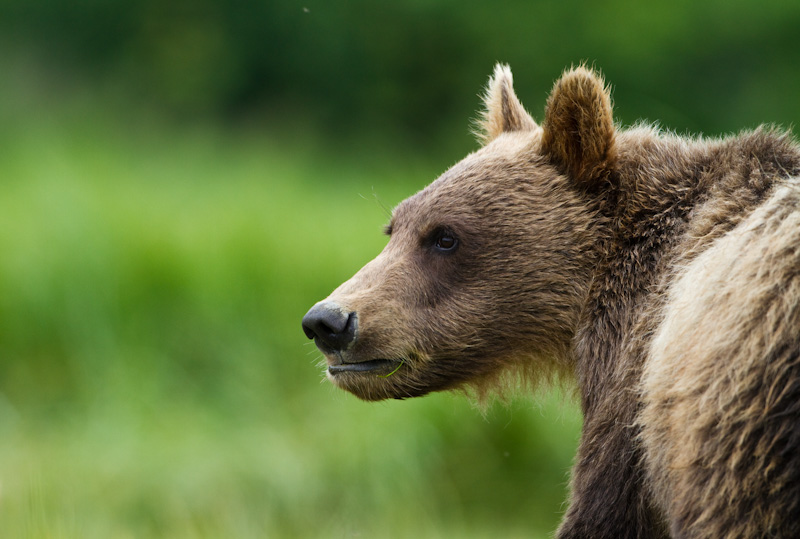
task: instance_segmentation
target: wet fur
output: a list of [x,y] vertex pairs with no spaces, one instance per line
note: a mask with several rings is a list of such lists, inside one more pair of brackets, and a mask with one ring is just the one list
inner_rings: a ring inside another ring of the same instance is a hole
[[[533,381],[571,372],[576,378],[585,421],[572,478],[570,504],[558,537],[800,537],[800,185],[800,149],[787,133],[767,127],[719,140],[679,137],[645,125],[619,130],[613,122],[610,94],[600,75],[582,66],[566,72],[552,89],[541,128],[514,96],[510,70],[498,65],[487,87],[480,130],[484,146],[394,210],[390,241],[383,253],[328,298],[359,313],[359,336],[353,348],[328,361],[402,357],[405,365],[390,377],[331,377],[334,383],[365,399],[402,398],[471,385],[483,394],[513,371]],[[461,240],[460,252],[441,257],[431,250],[430,239],[440,227],[451,227]]]

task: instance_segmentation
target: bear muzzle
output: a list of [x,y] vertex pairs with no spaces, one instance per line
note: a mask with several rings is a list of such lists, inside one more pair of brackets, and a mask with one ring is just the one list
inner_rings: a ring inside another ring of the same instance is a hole
[[347,310],[334,301],[326,300],[316,304],[307,312],[302,321],[303,331],[308,338],[314,340],[317,347],[325,356],[328,362],[328,373],[333,376],[348,373],[360,373],[390,371],[396,370],[403,361],[390,359],[359,359],[349,351],[356,342],[358,333],[358,316],[356,312]]

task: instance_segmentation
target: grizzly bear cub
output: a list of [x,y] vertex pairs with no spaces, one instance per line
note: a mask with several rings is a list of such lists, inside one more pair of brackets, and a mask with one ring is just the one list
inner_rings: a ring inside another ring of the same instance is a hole
[[570,506],[557,534],[560,538],[691,537],[800,537],[800,148],[787,132],[766,128],[714,140],[676,136],[645,125],[621,130],[614,123],[609,92],[599,74],[582,66],[568,71],[554,85],[541,126],[528,114],[514,94],[510,69],[499,64],[488,84],[481,127],[484,145],[395,209],[386,231],[391,240],[378,256],[304,316],[303,327],[327,358],[327,376],[334,384],[366,400],[420,396],[432,391],[471,386],[480,394],[511,376],[534,380],[568,373],[576,378],[584,420],[582,436],[572,476]]

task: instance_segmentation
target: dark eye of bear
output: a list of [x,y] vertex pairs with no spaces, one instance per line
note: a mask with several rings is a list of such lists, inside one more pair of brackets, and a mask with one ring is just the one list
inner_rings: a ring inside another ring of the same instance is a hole
[[454,250],[458,245],[458,241],[452,234],[444,233],[437,238],[435,245],[436,249],[443,252],[450,252]]

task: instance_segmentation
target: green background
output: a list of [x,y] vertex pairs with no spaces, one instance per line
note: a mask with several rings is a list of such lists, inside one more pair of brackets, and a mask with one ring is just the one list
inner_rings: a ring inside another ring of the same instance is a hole
[[0,1],[0,537],[548,537],[565,507],[568,474],[581,424],[569,387],[479,410],[464,394],[442,394],[401,402],[363,403],[325,383],[320,355],[299,329],[303,313],[375,255],[386,241],[380,232],[390,208],[478,146],[470,134],[482,88],[496,61],[511,63],[519,97],[539,121],[549,88],[565,67],[584,61],[602,69],[613,88],[617,120],[627,126],[643,118],[680,133],[726,134],[768,122],[791,128],[800,118],[800,3],[794,1],[587,1],[482,3],[416,0],[387,4],[359,1],[104,2]]

